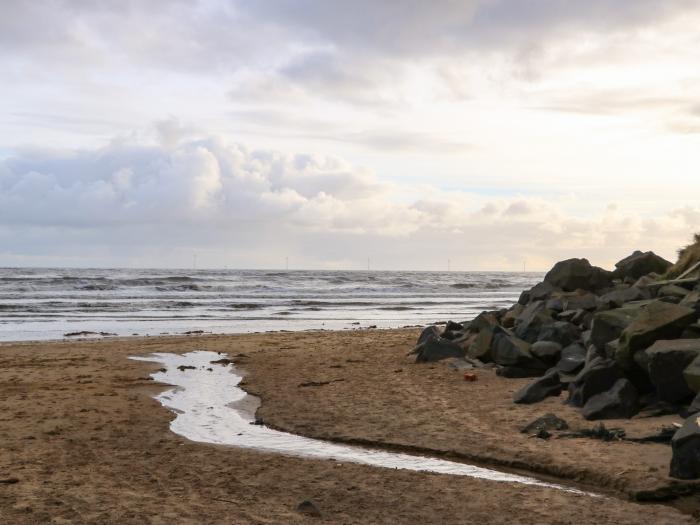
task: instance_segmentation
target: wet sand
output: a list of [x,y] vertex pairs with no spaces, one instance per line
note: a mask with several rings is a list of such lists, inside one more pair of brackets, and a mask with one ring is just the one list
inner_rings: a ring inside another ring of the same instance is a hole
[[[574,426],[591,427],[558,399],[527,407],[511,404],[510,394],[528,380],[505,380],[488,371],[479,371],[479,380],[471,384],[442,364],[412,365],[404,355],[417,335],[415,330],[254,334],[234,336],[181,337],[0,345],[0,523],[468,523],[639,523],[641,519],[661,523],[694,523],[693,519],[668,506],[632,503],[627,498],[674,485],[667,475],[669,446],[598,442],[590,440],[540,440],[519,434],[518,427],[547,412],[554,412]],[[313,437],[443,455],[480,464],[531,469],[603,491],[608,497],[592,498],[556,490],[436,474],[391,470],[327,461],[296,458],[187,441],[167,429],[173,415],[150,397],[164,389],[147,376],[160,365],[127,360],[128,356],[160,352],[182,353],[193,350],[227,352],[247,374],[242,386],[263,399],[258,413],[269,426]],[[669,417],[618,422],[630,435],[646,433],[675,418]],[[322,515],[316,519],[299,514],[295,508],[304,499],[316,501]]]

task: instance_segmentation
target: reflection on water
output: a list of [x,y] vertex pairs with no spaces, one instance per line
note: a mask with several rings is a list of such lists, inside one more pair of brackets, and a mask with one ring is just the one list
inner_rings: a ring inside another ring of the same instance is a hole
[[501,472],[451,461],[336,444],[290,434],[253,424],[256,405],[255,399],[237,386],[242,378],[233,365],[211,364],[226,356],[213,352],[195,351],[182,355],[159,353],[144,357],[131,357],[137,360],[162,363],[167,371],[151,375],[156,381],[176,386],[156,397],[164,406],[174,411],[177,415],[170,425],[172,431],[194,441],[227,445],[289,455],[357,463],[380,467],[432,472],[444,474],[467,476],[497,481],[557,488],[571,492],[583,494],[582,492],[547,483],[531,478]]

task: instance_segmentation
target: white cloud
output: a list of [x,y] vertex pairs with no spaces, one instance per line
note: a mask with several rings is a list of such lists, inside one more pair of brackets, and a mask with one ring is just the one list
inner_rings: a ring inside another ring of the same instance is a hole
[[[390,268],[433,267],[448,256],[466,268],[519,268],[525,259],[531,269],[544,269],[559,257],[585,255],[607,266],[634,248],[656,249],[668,256],[689,236],[700,215],[700,207],[673,208],[651,220],[622,205],[601,204],[599,213],[573,219],[565,210],[574,199],[562,195],[556,204],[538,197],[490,198],[465,192],[440,190],[429,185],[389,184],[380,182],[374,174],[340,159],[301,154],[285,155],[272,151],[255,151],[217,136],[165,146],[116,142],[100,149],[70,153],[25,154],[0,163],[0,235],[5,252],[0,261],[77,259],[76,250],[84,254],[83,263],[107,265],[112,261],[150,261],[156,265],[172,266],[196,249],[210,252],[209,265],[265,266],[291,252],[310,266],[326,266],[333,260],[363,259],[369,250],[377,262]],[[35,240],[27,247],[26,238]]]

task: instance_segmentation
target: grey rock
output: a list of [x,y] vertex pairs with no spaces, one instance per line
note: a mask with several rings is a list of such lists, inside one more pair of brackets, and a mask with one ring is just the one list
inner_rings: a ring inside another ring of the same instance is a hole
[[672,263],[655,254],[651,251],[646,252],[636,251],[634,253],[615,264],[616,269],[613,273],[615,278],[629,278],[636,279],[654,272],[654,273],[663,274],[672,266]]
[[537,284],[529,290],[522,292],[518,301],[519,304],[526,305],[533,301],[538,301],[545,300],[550,297],[554,293],[562,290],[548,282],[544,281]]
[[590,337],[592,342],[599,350],[603,350],[607,342],[618,339],[623,332],[641,312],[641,307],[625,307],[596,313],[593,317]]
[[604,392],[611,389],[617,380],[623,377],[622,372],[614,360],[599,357],[595,357],[590,360],[578,374],[573,382],[569,384],[569,398],[567,402],[574,406],[582,407],[593,396]]
[[533,355],[544,362],[554,362],[558,360],[562,350],[562,345],[557,342],[551,341],[537,341],[531,346],[530,350]]
[[560,358],[556,366],[557,370],[564,374],[572,374],[579,371],[585,364],[587,351],[583,346],[577,343],[568,346],[562,350]]
[[694,322],[697,318],[697,313],[692,309],[656,300],[647,305],[640,313],[623,331],[620,337],[620,343],[614,358],[623,369],[629,369],[633,363],[633,355],[636,351],[644,349],[650,346],[656,341],[662,339],[675,339],[683,332],[684,328]]
[[536,419],[521,429],[521,433],[534,434],[542,430],[550,431],[553,430],[565,430],[569,428],[569,426],[566,421],[558,417],[555,414],[549,413]]
[[580,339],[580,329],[573,324],[565,321],[557,321],[550,324],[546,324],[541,328],[537,338],[538,341],[551,341],[556,342],[565,347]]
[[419,336],[417,341],[417,345],[422,343],[431,337],[438,337],[441,335],[442,331],[438,326],[434,325],[430,325],[423,329],[423,330]]
[[671,441],[672,453],[672,457],[670,465],[670,476],[679,479],[696,479],[700,478],[700,416],[696,414],[686,419],[683,425],[674,435]]
[[563,388],[558,372],[554,369],[548,371],[545,375],[536,381],[524,387],[516,392],[513,397],[514,402],[520,404],[530,404],[538,402],[550,396],[559,396]]
[[639,411],[638,393],[636,389],[629,380],[625,378],[621,378],[616,381],[610,389],[604,392],[591,396],[582,408],[582,415],[588,420],[612,419],[623,418],[630,418]]
[[591,265],[587,259],[573,259],[557,262],[554,266],[545,276],[544,281],[549,283],[566,291],[574,291],[578,289],[593,291],[599,290],[608,287],[612,285],[612,273],[605,270]]
[[452,357],[463,357],[465,353],[464,349],[458,344],[446,339],[438,337],[430,337],[414,348],[410,353],[416,355],[416,363],[429,362],[433,362]]
[[659,400],[671,403],[678,403],[692,396],[694,392],[687,385],[683,375],[684,371],[700,354],[700,339],[679,339],[677,340],[658,340],[644,352],[638,352],[638,355],[646,354],[648,358],[648,370],[650,379],[656,391]]

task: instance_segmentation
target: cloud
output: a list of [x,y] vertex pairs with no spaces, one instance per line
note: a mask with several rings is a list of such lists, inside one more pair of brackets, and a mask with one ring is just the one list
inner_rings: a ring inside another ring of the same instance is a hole
[[220,137],[206,137],[162,145],[116,141],[102,148],[75,152],[27,152],[0,162],[0,236],[6,254],[0,256],[6,263],[23,260],[108,265],[136,261],[164,266],[188,264],[193,250],[209,253],[209,265],[264,266],[288,253],[311,267],[325,266],[333,260],[364,259],[369,250],[375,263],[388,267],[429,268],[447,256],[473,269],[519,268],[526,257],[530,268],[545,268],[557,258],[582,254],[609,264],[635,248],[670,250],[683,243],[700,215],[700,207],[686,206],[649,219],[638,213],[606,205],[598,215],[575,218],[566,212],[567,197],[557,204],[535,197],[491,198],[460,191],[444,191],[429,185],[390,184],[381,182],[374,174],[342,159],[305,154],[285,155],[269,150],[253,150]]

